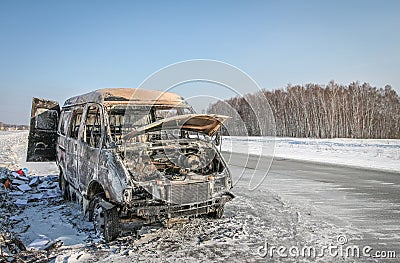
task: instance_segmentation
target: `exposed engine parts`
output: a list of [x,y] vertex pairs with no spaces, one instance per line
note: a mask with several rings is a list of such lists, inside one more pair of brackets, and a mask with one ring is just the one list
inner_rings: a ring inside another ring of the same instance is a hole
[[162,141],[148,142],[148,147],[143,148],[143,143],[139,145],[133,144],[121,148],[121,150],[124,162],[135,179],[139,181],[142,179],[148,180],[149,176],[154,176],[160,179],[165,178],[169,180],[184,180],[188,177],[193,177],[201,175],[206,176],[217,172],[221,172],[223,168],[220,158],[212,147],[212,142],[207,142],[188,139],[182,139],[178,141]]

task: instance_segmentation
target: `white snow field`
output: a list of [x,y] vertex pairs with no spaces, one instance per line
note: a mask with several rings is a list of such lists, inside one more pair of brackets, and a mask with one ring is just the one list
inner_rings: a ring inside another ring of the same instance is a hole
[[[268,137],[228,137],[223,137],[222,146],[223,151],[261,155],[270,155],[274,152],[274,158],[281,158],[308,161],[361,168],[379,170],[393,172],[400,172],[400,140],[396,139],[346,139],[342,138],[330,139],[294,138],[278,137],[274,138]],[[269,148],[274,146],[274,150]]]

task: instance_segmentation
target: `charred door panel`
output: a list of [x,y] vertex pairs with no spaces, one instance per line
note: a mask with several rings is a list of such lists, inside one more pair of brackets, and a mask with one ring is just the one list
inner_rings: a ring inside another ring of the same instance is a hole
[[82,131],[81,125],[83,110],[81,106],[74,108],[72,115],[68,130],[68,134],[66,142],[66,174],[68,179],[72,184],[77,189],[79,184],[78,181],[78,157],[79,159],[78,152],[78,146]]
[[99,159],[100,149],[91,147],[84,143],[80,143],[78,147],[79,147],[78,169],[79,171],[79,189],[84,192],[87,188],[89,184],[93,177],[97,177],[97,171],[98,163]]
[[27,162],[41,162],[56,161],[56,152],[57,132],[60,110],[59,104],[57,102],[38,98],[33,98],[32,103],[31,117],[29,138],[27,156]]

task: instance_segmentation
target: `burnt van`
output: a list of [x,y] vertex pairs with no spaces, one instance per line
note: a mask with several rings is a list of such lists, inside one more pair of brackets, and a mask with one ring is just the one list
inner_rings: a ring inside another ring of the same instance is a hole
[[196,114],[188,103],[180,96],[174,93],[130,88],[102,89],[68,99],[61,108],[57,102],[37,98],[33,98],[27,158],[28,162],[42,162],[55,161],[59,169],[59,183],[62,195],[67,200],[76,200],[82,203],[83,209],[94,223],[94,229],[108,241],[115,239],[123,229],[136,229],[146,224],[160,223],[167,224],[187,217],[207,216],[218,218],[222,216],[225,203],[234,197],[230,192],[232,185],[231,175],[226,163],[217,148],[221,126],[228,117],[210,114]]

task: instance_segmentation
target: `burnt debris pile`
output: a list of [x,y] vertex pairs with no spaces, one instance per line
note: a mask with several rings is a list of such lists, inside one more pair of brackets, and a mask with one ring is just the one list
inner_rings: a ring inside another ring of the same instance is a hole
[[48,250],[52,248],[54,244],[48,244],[48,246],[44,246],[41,250],[28,248],[21,240],[18,234],[13,231],[14,226],[18,221],[18,215],[20,215],[28,204],[60,197],[60,193],[58,187],[58,176],[48,175],[50,176],[31,176],[26,168],[12,171],[5,167],[1,167],[0,170],[0,262],[15,262],[29,262],[46,261]]

